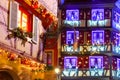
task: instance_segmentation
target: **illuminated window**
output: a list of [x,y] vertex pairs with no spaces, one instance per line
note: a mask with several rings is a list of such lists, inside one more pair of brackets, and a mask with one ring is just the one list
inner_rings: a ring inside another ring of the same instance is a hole
[[[33,42],[37,43],[38,41],[38,32],[37,30],[39,27],[38,28],[39,24],[38,26],[39,22],[38,24],[39,20],[40,19],[36,18],[38,17],[30,13],[30,11],[26,9],[21,5],[20,5],[14,1],[10,1],[10,10],[9,14],[10,12],[9,19],[9,28],[10,30],[18,28],[20,28],[25,32],[29,32],[33,35],[31,36],[32,35],[28,36],[33,40]],[[30,41],[30,39],[27,40]]]
[[72,26],[79,26],[80,25],[79,18],[79,10],[75,9],[76,10],[66,10],[66,20],[63,22],[66,24],[68,24]]
[[53,52],[52,50],[45,50],[45,58],[44,59],[47,66],[52,66],[54,64],[53,57],[54,57]]
[[[96,27],[100,26],[101,27],[106,26],[110,26],[110,20],[111,18],[110,13],[112,12],[108,11],[104,11],[104,9],[93,9],[89,12],[88,13],[88,14],[92,14],[88,16],[90,17],[91,16],[91,20],[90,18],[87,22],[88,27],[95,26]],[[104,18],[107,17],[106,19]],[[105,12],[106,12],[106,13],[105,14]]]
[[[73,44],[76,38],[77,40],[79,37],[79,31],[67,31],[66,34],[67,38],[66,36],[66,44]],[[75,36],[75,34],[76,34],[76,35]]]
[[65,57],[64,60],[64,68],[67,69],[76,69],[77,65],[77,57],[73,56],[69,57]]
[[104,9],[92,9],[91,13],[92,15],[91,19],[92,21],[91,22],[93,26],[104,26],[105,22],[104,24]]
[[71,21],[78,21],[79,19],[79,10],[66,10],[66,20]]
[[91,69],[95,69],[95,68],[99,69],[103,69],[103,57],[101,56],[90,56],[89,59],[89,68]]
[[31,23],[30,19],[31,21],[31,17],[29,13],[20,7],[19,11],[18,12],[18,28],[19,26],[22,30],[26,32],[30,32],[31,30]]
[[118,57],[117,60],[117,70],[120,70],[120,59]]
[[104,30],[94,30],[96,31],[92,31],[92,44],[104,44]]
[[95,21],[99,21],[104,20],[104,9],[92,9],[92,20]]
[[120,46],[120,34],[118,33],[116,33],[116,45],[119,46]]
[[120,34],[119,33],[115,33],[114,38],[115,36],[115,44],[113,46],[113,52],[118,53],[116,54],[120,54]]
[[120,13],[119,13],[115,11],[112,13],[114,14],[113,17],[113,27],[119,30],[120,30]]

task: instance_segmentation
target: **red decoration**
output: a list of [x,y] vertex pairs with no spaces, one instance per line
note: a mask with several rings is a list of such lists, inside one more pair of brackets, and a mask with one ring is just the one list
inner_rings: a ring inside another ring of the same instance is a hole
[[84,33],[85,32],[81,31],[80,32],[79,38],[80,36],[79,41],[79,43],[82,44],[84,43]]
[[64,59],[65,58],[61,57],[59,59],[59,65],[62,67],[60,68],[64,68]]
[[89,68],[89,58],[88,57],[90,56],[81,56],[83,57],[78,57],[78,68]]
[[88,31],[87,34],[87,41],[90,41],[87,43],[91,44],[92,43],[91,40],[92,42],[91,35],[91,31]]
[[22,58],[21,60],[21,64],[29,65],[30,64],[30,60],[26,58]]
[[61,17],[64,21],[66,18],[66,10],[62,10],[61,15]]
[[38,1],[32,1],[32,7],[36,9],[37,7],[38,9]]
[[107,56],[103,56],[103,65],[104,69],[107,69],[108,71],[109,67],[109,57]]
[[8,57],[10,61],[14,61],[17,57],[17,55],[12,53],[8,54]]
[[111,35],[110,31],[106,30],[105,31],[105,37],[104,35],[105,39],[105,43],[107,44],[110,43],[110,33]]
[[43,13],[46,14],[47,12],[47,10],[45,9],[43,9]]
[[66,32],[64,30],[61,34],[61,44],[66,44]]
[[49,29],[47,28],[52,24],[53,20],[52,15],[51,17],[49,13],[48,13],[46,14],[45,15],[45,16],[42,20],[42,24],[45,29]]
[[116,57],[112,57],[112,60],[113,70],[117,70],[117,58]]

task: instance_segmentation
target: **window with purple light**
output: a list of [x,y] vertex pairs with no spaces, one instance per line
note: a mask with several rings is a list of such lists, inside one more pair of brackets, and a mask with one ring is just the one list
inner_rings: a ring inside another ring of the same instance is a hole
[[101,26],[106,26],[107,25],[106,22],[107,22],[104,18],[104,9],[92,9],[91,12],[91,20],[88,20],[88,27],[91,26],[96,26],[94,27]]
[[113,11],[113,15],[114,13],[113,18],[113,22],[112,20],[113,24],[113,27],[119,30],[120,30],[120,13],[116,12],[118,11]]
[[66,10],[66,19],[64,21],[65,24],[68,24],[74,27],[76,27],[80,26],[79,14],[79,10],[77,9],[74,9],[70,10]]
[[118,33],[116,33],[116,46],[120,46],[120,34]]
[[103,69],[103,56],[90,56],[89,59],[89,68],[91,69],[95,69],[95,68],[99,69]]
[[95,30],[93,31],[92,32],[92,44],[104,44],[104,30]]
[[118,57],[117,60],[117,70],[120,70],[120,59]]
[[[74,43],[75,39],[78,39],[79,37],[79,31],[67,31],[66,34],[66,44],[70,44],[69,45]],[[76,34],[76,35],[75,36],[75,34]]]
[[79,19],[79,10],[75,9],[77,10],[66,10],[66,20],[71,21],[78,21]]
[[104,9],[92,9],[92,13],[91,11],[92,15],[92,19],[93,21],[97,21],[104,20]]
[[71,57],[65,57],[64,60],[64,68],[67,69],[76,69],[77,65],[77,57],[73,56],[69,56]]
[[120,54],[120,33],[116,32],[113,34],[114,39],[115,37],[114,42],[115,42],[113,46],[112,51],[115,53]]

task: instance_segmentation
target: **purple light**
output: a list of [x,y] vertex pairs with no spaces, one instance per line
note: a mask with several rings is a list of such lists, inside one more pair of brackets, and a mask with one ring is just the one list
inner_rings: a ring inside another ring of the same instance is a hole
[[92,20],[95,21],[104,20],[104,9],[92,9],[92,13],[91,11],[92,15]]
[[94,30],[96,31],[92,31],[92,44],[104,44],[104,30]]
[[103,69],[103,56],[89,56],[89,68],[92,69],[96,68],[101,69]]
[[107,26],[107,24],[108,20],[105,20],[104,17],[104,9],[92,9],[91,12],[91,20],[88,20],[88,26]]
[[115,4],[119,9],[120,7],[120,0],[117,0]]
[[77,57],[73,56],[67,56],[69,57],[65,57],[64,60],[64,68],[67,69],[76,69],[77,65]]
[[[75,39],[75,38],[79,38],[79,31],[67,31],[66,34],[66,44],[73,44]],[[76,37],[75,35],[76,33]]]
[[113,17],[113,27],[119,30],[120,30],[120,13],[119,13],[115,11],[112,13],[114,14]]
[[120,46],[120,34],[118,33],[116,33],[116,45],[119,46]]
[[120,70],[120,59],[118,57],[117,60],[117,70]]
[[66,20],[71,21],[78,21],[79,19],[79,10],[75,9],[76,10],[66,10]]

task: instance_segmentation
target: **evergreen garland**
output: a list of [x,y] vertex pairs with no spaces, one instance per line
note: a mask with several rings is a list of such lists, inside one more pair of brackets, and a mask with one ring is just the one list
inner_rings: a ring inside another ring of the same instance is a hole
[[25,32],[21,29],[20,28],[16,28],[12,30],[9,30],[10,34],[7,35],[6,39],[17,38],[22,40],[21,45],[25,46],[25,44],[27,41],[27,37],[33,38],[32,37],[32,33],[30,32]]

